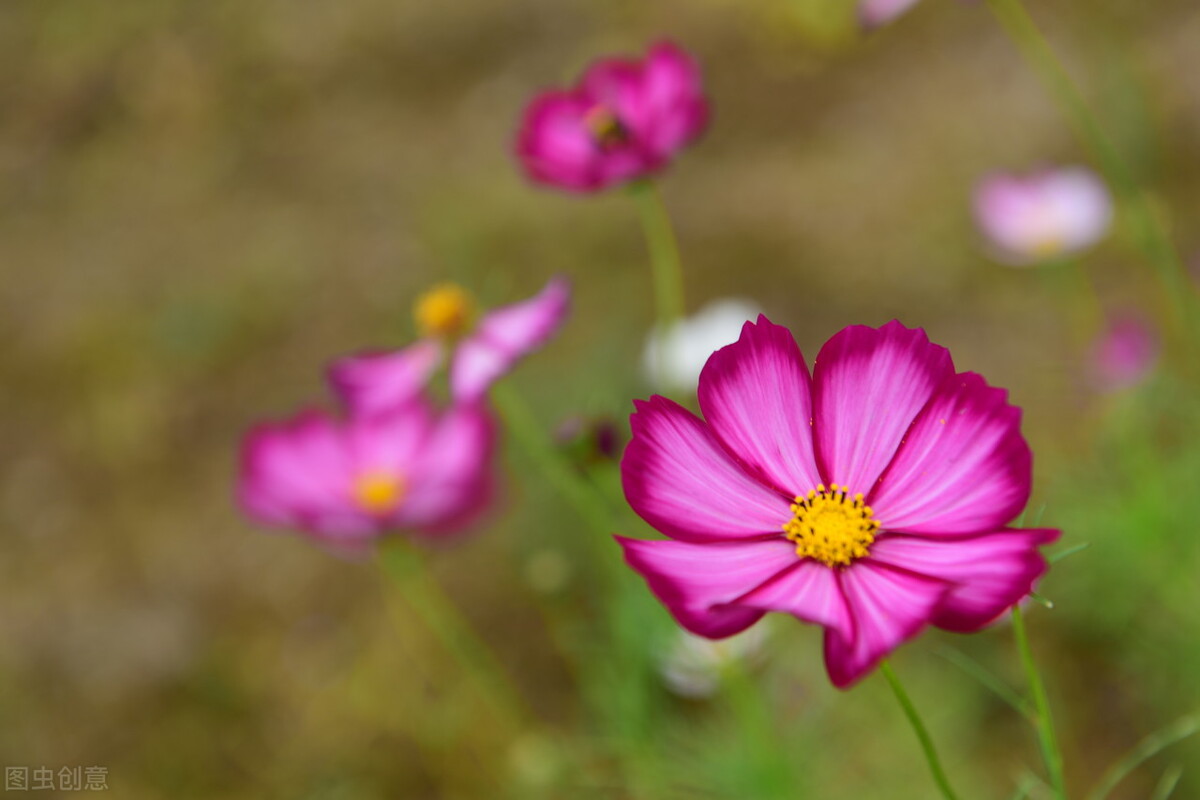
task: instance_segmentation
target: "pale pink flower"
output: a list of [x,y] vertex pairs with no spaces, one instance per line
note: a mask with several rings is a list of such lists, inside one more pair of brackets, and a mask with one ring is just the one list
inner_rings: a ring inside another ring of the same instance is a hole
[[858,7],[858,14],[861,25],[865,28],[870,29],[886,24],[897,18],[917,4],[920,0],[862,0]]
[[1097,388],[1103,391],[1117,391],[1138,385],[1152,373],[1158,361],[1161,345],[1157,332],[1141,318],[1133,315],[1122,315],[1112,319],[1093,345],[1091,364],[1093,380]]
[[724,638],[750,627],[769,611],[780,611],[825,628],[825,662],[834,685],[847,687],[872,669],[885,655],[929,625],[962,632],[980,629],[1027,595],[1047,565],[1036,548],[1057,538],[1058,530],[1008,528],[1029,499],[1032,457],[1019,429],[1020,411],[976,373],[957,373],[947,349],[931,344],[923,332],[892,322],[878,329],[853,325],[834,336],[820,351],[812,376],[790,332],[760,316],[757,324],[745,323],[740,340],[713,354],[700,377],[698,398],[703,420],[662,396],[635,403],[631,440],[621,464],[625,494],[635,512],[672,540],[640,541],[618,537],[627,560],[685,629],[707,638]]
[[380,534],[403,531],[420,535],[439,535],[461,529],[486,507],[490,496],[493,423],[480,406],[461,406],[437,413],[421,396],[399,408],[386,413],[340,419],[318,410],[306,411],[285,422],[260,424],[249,432],[243,442],[237,492],[240,507],[252,518],[268,525],[299,530],[337,551],[352,553],[365,550]]
[[590,192],[650,175],[664,168],[677,152],[695,140],[705,129],[709,115],[698,66],[689,54],[670,42],[653,45],[644,60],[604,59],[589,67],[576,87],[567,90],[555,89],[541,93],[527,106],[517,138],[516,154],[533,181],[571,191]]
[[544,345],[562,326],[570,307],[570,287],[565,278],[554,278],[533,298],[487,311],[475,325],[473,303],[461,288],[452,284],[439,285],[419,299],[416,306],[417,327],[424,338],[402,350],[362,353],[338,359],[328,370],[332,388],[354,414],[375,414],[403,406],[422,391],[435,371],[449,359],[449,381],[454,403],[473,403],[481,399],[493,382],[509,371],[523,357]]
[[1103,182],[1090,171],[1082,168],[1064,168],[1041,171],[1027,176],[993,175],[981,181],[975,193],[974,208],[978,225],[1003,260],[1016,264],[1028,264],[1073,254],[1098,242],[1108,231],[1113,215],[1112,200]]

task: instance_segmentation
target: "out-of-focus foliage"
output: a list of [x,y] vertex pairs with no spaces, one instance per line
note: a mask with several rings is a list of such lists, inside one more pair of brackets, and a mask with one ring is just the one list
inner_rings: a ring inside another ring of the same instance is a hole
[[[899,318],[952,348],[959,368],[981,371],[1024,406],[1044,523],[1064,528],[1062,547],[1092,545],[1056,565],[1040,589],[1056,606],[1028,616],[1058,713],[1071,786],[1078,792],[1147,732],[1200,705],[1199,423],[1193,374],[1166,374],[1116,398],[1091,395],[1085,356],[1100,304],[1162,309],[1162,300],[1124,225],[1082,260],[1098,291],[1087,296],[1062,272],[1011,270],[986,258],[968,216],[971,187],[985,171],[1088,161],[1053,104],[980,4],[933,0],[868,38],[854,31],[852,4],[831,0],[451,1],[77,3],[67,0],[10,0],[0,6],[0,349],[3,530],[0,539],[0,761],[7,766],[105,765],[116,798],[675,797],[928,798],[926,769],[882,680],[839,694],[824,678],[816,631],[778,618],[761,660],[707,702],[672,696],[657,671],[676,629],[643,587],[509,444],[503,502],[477,538],[430,553],[430,568],[511,672],[539,722],[516,732],[503,723],[371,563],[344,563],[293,537],[262,534],[234,513],[230,495],[237,442],[247,425],[318,398],[324,362],[349,350],[407,342],[411,299],[434,280],[458,279],[490,303],[530,293],[555,271],[573,276],[577,309],[564,335],[509,380],[549,430],[571,415],[624,419],[630,398],[647,394],[638,362],[653,313],[642,243],[627,196],[572,198],[527,187],[508,154],[521,106],[536,88],[567,81],[591,58],[669,35],[700,56],[713,98],[713,127],[662,182],[683,246],[690,310],[719,295],[753,297],[811,353],[841,326]],[[1192,0],[1030,4],[1138,175],[1169,215],[1184,255],[1200,251],[1200,78],[1195,71],[1200,12]],[[938,652],[952,646],[1021,683],[1006,627],[968,638],[934,634],[902,649],[894,660],[940,743],[954,781],[971,797],[1007,798],[1037,757],[1031,728]],[[1187,769],[1175,797],[1200,796],[1200,746],[1192,741],[1156,757],[1114,796],[1141,798],[1173,762]],[[585,464],[600,485],[615,487],[612,463]],[[622,533],[646,535],[643,524],[621,511]]]

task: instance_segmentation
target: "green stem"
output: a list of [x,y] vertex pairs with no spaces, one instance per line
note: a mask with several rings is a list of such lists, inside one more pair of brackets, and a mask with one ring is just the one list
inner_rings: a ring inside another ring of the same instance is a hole
[[1063,762],[1056,735],[1044,685],[1035,663],[1027,636],[1022,613],[1018,605],[1012,608],[1013,628],[1023,667],[1030,685],[1037,717],[1037,725],[1039,744],[1051,786],[1058,800],[1066,800],[1066,794],[1063,773]]
[[568,501],[600,541],[606,541],[613,533],[612,511],[595,486],[576,470],[555,447],[550,437],[539,420],[520,395],[504,382],[492,388],[492,400],[507,424],[507,429],[535,464],[545,480]]
[[512,680],[491,650],[477,635],[469,621],[459,612],[430,575],[423,554],[407,541],[399,537],[389,537],[381,542],[378,553],[380,566],[391,583],[399,589],[407,605],[414,610],[423,623],[439,642],[456,660],[481,697],[501,721],[511,726],[514,732],[523,729],[531,716]]
[[1186,276],[1186,270],[1151,199],[1139,185],[1119,152],[1100,126],[1078,88],[1020,0],[986,0],[1002,26],[1034,68],[1064,111],[1076,135],[1092,154],[1115,191],[1127,208],[1139,248],[1156,269],[1176,324],[1185,332],[1195,322],[1191,315],[1196,303],[1196,296]]
[[887,680],[902,708],[920,743],[934,779],[946,800],[957,800],[957,796],[951,787],[942,767],[932,740],[916,709],[886,659],[880,662],[880,669]]
[[677,242],[670,219],[657,186],[652,180],[648,179],[632,184],[632,191],[639,213],[650,256],[655,293],[656,314],[660,335],[665,336],[675,323],[683,317],[685,308],[683,271]]

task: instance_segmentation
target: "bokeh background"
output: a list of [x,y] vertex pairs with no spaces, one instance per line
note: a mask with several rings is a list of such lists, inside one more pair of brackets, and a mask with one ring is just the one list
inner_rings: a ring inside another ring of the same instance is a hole
[[[451,4],[399,0],[150,0],[138,3],[8,0],[0,6],[0,443],[0,764],[108,767],[110,794],[122,798],[928,798],[934,794],[918,749],[881,677],[841,694],[823,676],[818,631],[778,618],[760,659],[709,700],[670,694],[656,667],[675,629],[635,576],[613,578],[617,547],[600,543],[508,441],[503,499],[477,536],[429,554],[430,570],[511,673],[537,720],[517,731],[503,724],[372,562],[342,562],[297,537],[262,532],[235,511],[230,492],[240,436],[249,424],[322,400],[322,365],[347,351],[408,341],[412,297],[435,280],[458,279],[489,303],[525,297],[556,271],[574,278],[576,309],[562,336],[508,380],[548,429],[576,413],[624,422],[632,398],[650,392],[638,366],[653,312],[645,253],[634,209],[623,192],[578,199],[527,186],[509,154],[520,109],[534,90],[570,80],[592,58],[672,37],[702,60],[716,115],[709,133],[661,182],[683,246],[689,308],[729,295],[757,300],[812,353],[841,326],[899,318],[953,349],[957,363],[1011,389],[1036,455],[1033,513],[1091,547],[1060,562],[1040,587],[1056,608],[1032,607],[1027,618],[1049,684],[1075,794],[1143,736],[1200,705],[1199,424],[1186,352],[1177,347],[1151,382],[1117,396],[1099,396],[1087,382],[1086,346],[1100,323],[1096,300],[1056,272],[1003,268],[988,258],[969,217],[970,189],[986,171],[1088,161],[1061,114],[982,4],[929,0],[894,25],[864,36],[842,0],[455,0]],[[1031,6],[1115,141],[1163,210],[1183,254],[1200,252],[1200,9],[1193,0],[1040,0]],[[1021,677],[1008,626],[967,638],[933,633],[901,649],[893,661],[928,720],[954,780],[969,797],[1008,798],[1038,761],[1033,729],[944,655],[953,646],[1019,687]],[[1120,217],[1112,236],[1083,258],[1101,307],[1159,315],[1163,298]],[[1165,769],[1185,769],[1176,797],[1200,797],[1200,745],[1188,742],[1157,755],[1112,796],[1145,799]],[[618,510],[622,533],[649,535],[642,523]],[[611,484],[614,466],[591,464],[594,479]]]

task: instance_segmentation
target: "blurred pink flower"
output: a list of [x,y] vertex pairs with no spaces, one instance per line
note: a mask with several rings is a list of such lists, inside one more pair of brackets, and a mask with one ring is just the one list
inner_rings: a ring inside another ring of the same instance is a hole
[[361,353],[337,360],[328,371],[332,387],[353,414],[374,414],[402,407],[422,391],[432,375],[446,360],[447,347],[451,349],[449,375],[452,397],[455,403],[473,403],[481,398],[494,381],[510,370],[522,357],[539,348],[560,329],[569,310],[570,286],[564,277],[552,278],[538,294],[524,301],[491,310],[484,314],[477,325],[471,326],[472,309],[470,300],[461,288],[448,284],[436,287],[417,301],[416,314],[420,331],[425,338],[398,351]]
[[334,550],[351,553],[363,550],[379,535],[397,530],[429,535],[449,533],[465,525],[487,506],[491,485],[490,463],[494,436],[492,419],[478,406],[460,406],[438,413],[422,398],[415,398],[402,408],[385,414],[338,419],[317,410],[304,412],[283,423],[264,423],[251,430],[243,441],[237,493],[240,506],[251,518],[269,525],[302,530]]
[[897,18],[917,4],[920,0],[862,0],[858,7],[858,14],[860,23],[864,28],[871,29],[888,23]]
[[994,175],[983,180],[975,192],[974,205],[977,222],[984,235],[999,249],[1001,258],[1012,263],[1024,264],[1047,260],[1076,252],[1096,244],[1108,231],[1113,214],[1112,201],[1104,183],[1090,171],[1082,168],[1063,168],[1042,171],[1028,176]]
[[686,630],[710,638],[724,638],[749,627],[771,610],[825,627],[825,665],[834,684],[843,689],[862,677],[890,652],[929,624],[961,633],[980,629],[1025,596],[1047,565],[1036,548],[1057,538],[1058,530],[1006,528],[1029,500],[1032,456],[1019,430],[1020,411],[1007,403],[1007,394],[973,373],[956,373],[948,351],[895,321],[878,329],[853,325],[834,336],[820,351],[812,376],[790,332],[760,316],[757,324],[747,322],[738,341],[713,354],[701,375],[698,398],[704,421],[662,396],[634,404],[633,437],[621,465],[629,505],[648,523],[675,541],[641,541],[618,537],[628,561]]
[[1126,315],[1113,318],[1094,344],[1092,354],[1092,371],[1095,385],[1103,391],[1117,391],[1138,385],[1150,375],[1157,363],[1160,351],[1160,342],[1156,331],[1143,320],[1135,316]]
[[568,90],[555,89],[543,92],[528,105],[517,137],[516,152],[531,180],[571,191],[592,192],[651,174],[665,167],[674,154],[702,134],[710,112],[702,87],[699,67],[690,55],[672,43],[660,43],[652,47],[644,60],[604,59],[590,66],[577,86]]

